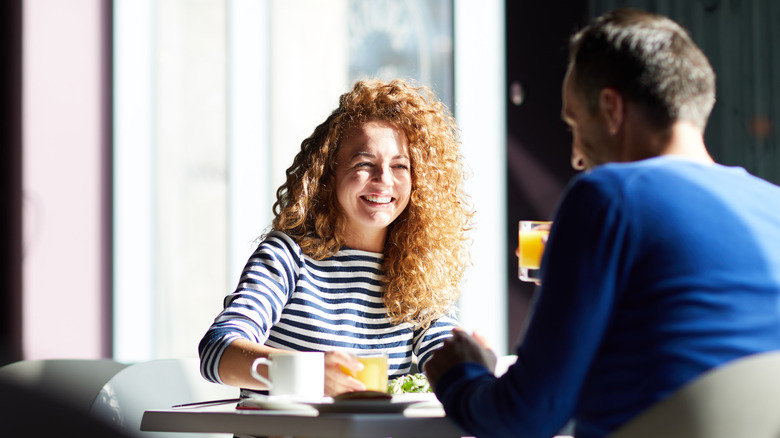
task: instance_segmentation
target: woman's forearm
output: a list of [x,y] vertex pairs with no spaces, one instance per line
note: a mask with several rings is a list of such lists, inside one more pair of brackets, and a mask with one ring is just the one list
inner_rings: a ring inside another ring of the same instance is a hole
[[[255,359],[259,357],[267,357],[270,353],[281,350],[276,348],[270,347],[244,339],[237,339],[229,344],[223,353],[219,365],[219,374],[221,381],[228,385],[251,389],[269,389],[263,384],[250,375],[250,370]],[[259,367],[257,371],[261,375],[268,378],[268,367]]]

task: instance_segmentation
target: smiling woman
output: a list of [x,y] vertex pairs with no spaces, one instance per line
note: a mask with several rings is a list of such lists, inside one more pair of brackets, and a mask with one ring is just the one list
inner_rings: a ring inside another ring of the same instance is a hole
[[336,195],[348,226],[345,232],[345,245],[355,249],[361,249],[376,252],[382,252],[387,228],[401,213],[406,207],[409,201],[411,186],[411,180],[407,138],[403,131],[392,123],[384,121],[370,121],[352,128],[346,134],[339,153],[335,173]]
[[403,81],[370,80],[357,82],[351,91],[341,96],[339,106],[301,143],[301,149],[286,173],[287,180],[277,191],[273,225],[244,268],[237,290],[225,299],[225,306],[200,343],[201,371],[207,379],[246,388],[245,393],[251,395],[251,389],[266,389],[249,375],[253,360],[279,350],[325,351],[325,394],[330,395],[365,390],[365,386],[342,370],[358,371],[362,366],[354,354],[368,350],[388,353],[390,377],[409,373],[415,360],[422,365],[457,324],[454,307],[469,254],[465,233],[470,229],[473,212],[463,188],[464,172],[457,124],[445,106],[425,87],[416,88]]

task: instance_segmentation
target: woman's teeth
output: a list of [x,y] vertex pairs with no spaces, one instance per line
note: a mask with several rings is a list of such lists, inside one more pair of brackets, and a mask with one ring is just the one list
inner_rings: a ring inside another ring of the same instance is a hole
[[374,196],[368,195],[370,196],[364,196],[364,199],[368,200],[368,201],[376,203],[389,203],[392,199],[391,197],[387,196]]

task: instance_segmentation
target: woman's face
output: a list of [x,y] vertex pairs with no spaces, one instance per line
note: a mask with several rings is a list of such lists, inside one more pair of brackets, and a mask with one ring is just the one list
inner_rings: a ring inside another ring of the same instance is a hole
[[409,202],[411,190],[411,165],[407,138],[403,130],[391,123],[383,121],[370,121],[346,131],[336,158],[335,186],[337,198],[347,222],[346,233],[346,245],[352,248],[378,252],[382,250],[388,226],[401,214]]

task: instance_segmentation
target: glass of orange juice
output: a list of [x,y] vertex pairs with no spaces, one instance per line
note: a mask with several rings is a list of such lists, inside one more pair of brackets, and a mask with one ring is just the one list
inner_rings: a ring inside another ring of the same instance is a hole
[[342,367],[342,371],[362,382],[366,386],[366,390],[383,392],[387,392],[388,388],[388,354],[385,352],[373,352],[369,353],[362,353],[356,354],[357,359],[364,365],[363,369],[356,373],[346,368]]
[[548,221],[531,221],[523,220],[519,221],[518,238],[519,243],[517,253],[518,257],[519,279],[522,281],[540,283],[539,271],[543,252],[552,222]]

